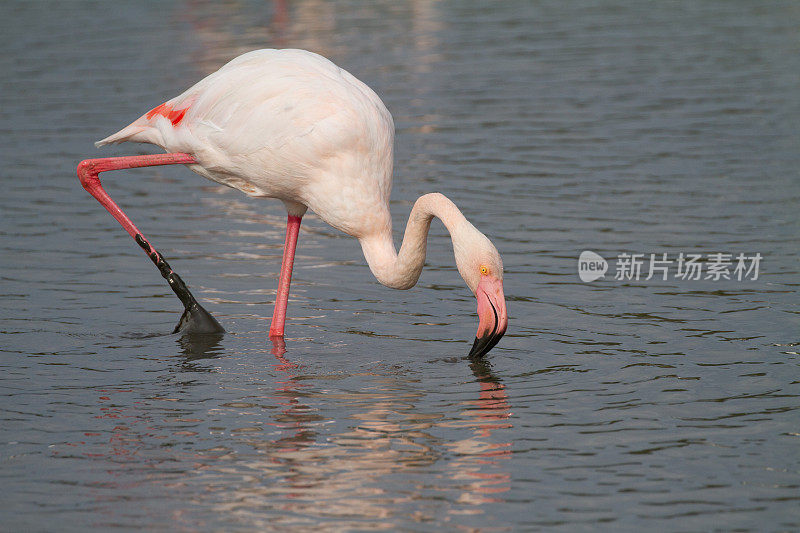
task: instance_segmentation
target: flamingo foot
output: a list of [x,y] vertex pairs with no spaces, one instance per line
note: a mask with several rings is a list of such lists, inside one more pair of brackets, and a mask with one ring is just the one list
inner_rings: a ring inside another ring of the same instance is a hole
[[193,334],[225,333],[225,331],[221,324],[207,311],[199,304],[195,302],[192,306],[186,307],[178,323],[172,333]]
[[170,266],[161,254],[153,248],[143,235],[136,234],[135,239],[156,266],[162,275],[167,281],[173,291],[183,304],[185,309],[178,323],[172,333],[192,334],[224,333],[225,331],[221,324],[207,311],[199,304],[182,279]]

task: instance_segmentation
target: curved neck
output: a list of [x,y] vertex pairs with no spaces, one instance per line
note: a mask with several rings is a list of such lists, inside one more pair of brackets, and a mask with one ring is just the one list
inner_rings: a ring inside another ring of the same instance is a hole
[[380,283],[390,288],[408,289],[414,286],[419,278],[426,258],[427,236],[432,218],[437,217],[442,221],[452,236],[455,229],[467,220],[454,203],[440,193],[432,193],[421,196],[415,203],[409,217],[400,251],[396,252],[392,236],[391,221],[379,232],[360,238],[363,252],[372,272]]

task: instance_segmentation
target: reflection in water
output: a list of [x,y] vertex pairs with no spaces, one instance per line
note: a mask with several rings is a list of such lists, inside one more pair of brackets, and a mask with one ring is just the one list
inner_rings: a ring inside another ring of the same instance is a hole
[[[291,0],[284,23],[271,1],[175,3],[167,15],[149,3],[127,2],[124,8],[88,10],[73,2],[17,2],[12,16],[0,19],[7,41],[0,118],[4,125],[3,264],[3,332],[0,443],[4,500],[0,530],[54,530],[68,519],[74,529],[231,530],[391,529],[410,530],[562,529],[667,530],[800,530],[798,510],[797,255],[798,197],[798,3],[694,2],[679,11],[664,3],[630,3],[626,9],[595,3],[334,2]],[[177,263],[196,258],[187,274],[234,332],[208,344],[161,334],[123,334],[134,323],[172,325],[162,286],[86,195],[74,178],[75,158],[126,118],[154,105],[172,83],[181,89],[243,50],[270,46],[310,48],[334,58],[377,90],[394,115],[397,127],[397,170],[392,211],[400,228],[417,194],[446,188],[476,223],[494,228],[508,269],[507,294],[515,303],[515,331],[487,367],[466,368],[447,359],[472,307],[453,286],[452,251],[431,246],[425,281],[437,292],[374,292],[356,245],[313,219],[305,229],[298,266],[336,271],[300,270],[292,308],[297,318],[288,355],[265,343],[265,332],[285,228],[280,203],[252,200],[175,168],[113,182]],[[763,282],[582,283],[575,275],[575,260],[586,246],[609,258],[621,252],[762,252],[767,262]],[[411,323],[437,321],[408,311],[422,309],[448,323],[423,337]],[[388,337],[368,339],[345,331],[371,331],[370,320]]]
[[289,8],[286,0],[262,1],[255,10],[251,4],[235,1],[187,0],[186,4],[177,8],[177,18],[188,23],[199,46],[192,58],[192,62],[199,67],[200,71],[207,74],[216,70],[223,64],[242,53],[258,48],[272,47],[279,48],[286,46],[289,27]]
[[[361,392],[330,394],[320,387],[327,381],[341,376],[303,376],[302,368],[285,358],[285,347],[281,341],[273,341],[273,351],[278,363],[274,368],[279,372],[269,397],[276,402],[268,423],[272,431],[261,433],[233,434],[239,444],[245,443],[259,455],[239,454],[228,468],[249,473],[249,479],[237,485],[224,482],[215,488],[224,493],[226,502],[218,508],[249,524],[262,525],[264,509],[280,509],[287,525],[310,525],[322,518],[341,527],[354,527],[365,519],[371,521],[371,527],[389,528],[392,498],[374,481],[413,465],[431,464],[436,458],[429,444],[422,442],[430,437],[421,432],[430,426],[429,420],[405,425],[404,420],[420,417],[409,413],[421,393],[404,391],[403,377],[393,375],[365,374],[359,378],[372,378],[379,383],[370,394]],[[318,439],[320,425],[335,423],[310,405],[318,400],[322,405],[332,404],[348,408],[356,425],[332,435],[323,442]]]
[[[360,53],[353,46],[353,41],[345,36],[354,30],[351,25],[352,12],[333,2],[310,0],[290,3],[285,0],[267,0],[253,4],[232,1],[214,2],[207,0],[188,0],[176,9],[176,19],[188,23],[199,46],[191,61],[205,74],[218,69],[222,64],[243,53],[257,48],[301,48],[313,51],[331,59],[339,60]],[[409,26],[408,38],[413,45],[413,57],[405,58],[394,66],[408,70],[414,77],[413,87],[417,95],[427,81],[425,75],[433,70],[434,65],[442,61],[440,34],[443,28],[441,9],[435,3],[424,0],[395,5],[390,13],[384,13],[384,7],[364,3],[359,5],[359,16],[378,20],[389,15],[396,25],[401,21]]]
[[499,495],[509,490],[510,474],[501,461],[509,459],[511,455],[511,442],[493,442],[491,438],[494,431],[513,428],[510,422],[511,413],[505,386],[493,375],[488,361],[479,359],[471,362],[470,366],[480,387],[479,398],[470,402],[464,414],[469,417],[461,426],[473,430],[473,435],[461,440],[450,443],[449,446],[458,454],[458,458],[453,464],[453,478],[463,482],[460,501],[475,504],[491,503],[502,501]]
[[[451,502],[450,512],[468,515],[481,511],[474,506],[500,501],[500,494],[508,490],[510,474],[503,461],[510,456],[510,442],[493,442],[493,433],[509,428],[510,407],[504,385],[492,374],[487,363],[473,363],[472,368],[480,391],[477,399],[465,401],[463,418],[448,421],[441,411],[422,408],[429,394],[417,388],[417,381],[402,370],[379,370],[344,376],[334,375],[311,376],[303,374],[304,367],[287,360],[283,343],[274,339],[272,351],[277,360],[275,381],[260,401],[273,401],[264,429],[250,427],[230,432],[231,441],[224,448],[241,450],[229,456],[216,472],[204,471],[202,482],[223,500],[215,508],[237,522],[259,527],[266,525],[271,511],[280,511],[281,523],[296,527],[321,523],[329,527],[391,529],[410,517],[397,515],[406,506],[433,492]],[[431,487],[404,486],[405,477],[423,469],[438,469],[450,473]],[[329,392],[327,382],[351,378],[362,384],[356,390]],[[418,522],[436,519],[442,509],[422,506],[411,519]],[[252,396],[227,405],[250,414],[257,401]],[[350,415],[333,421],[328,414],[332,408]],[[349,421],[343,429],[322,428]]]
[[208,359],[217,357],[222,354],[223,350],[221,344],[224,334],[220,333],[214,334],[188,334],[182,335],[177,339],[177,343],[180,347],[183,356],[187,362],[202,359]]

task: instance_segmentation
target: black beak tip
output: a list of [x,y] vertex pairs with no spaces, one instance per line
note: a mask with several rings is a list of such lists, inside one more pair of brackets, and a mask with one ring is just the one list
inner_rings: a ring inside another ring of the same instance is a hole
[[503,334],[497,334],[495,331],[480,338],[476,337],[472,347],[468,355],[469,359],[475,359],[480,358],[487,354],[499,341]]
[[476,337],[474,341],[473,345],[468,355],[469,359],[473,359],[482,357],[486,352],[484,349],[486,343],[485,340],[489,337],[487,336],[480,338]]

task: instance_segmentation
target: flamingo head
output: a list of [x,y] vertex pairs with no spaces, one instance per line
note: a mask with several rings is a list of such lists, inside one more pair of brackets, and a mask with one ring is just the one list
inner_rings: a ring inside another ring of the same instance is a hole
[[476,297],[479,322],[475,340],[469,355],[470,358],[479,358],[489,352],[506,332],[508,321],[508,317],[503,289],[503,264],[500,255],[495,247],[486,236],[465,220],[453,233],[454,254],[459,272]]

